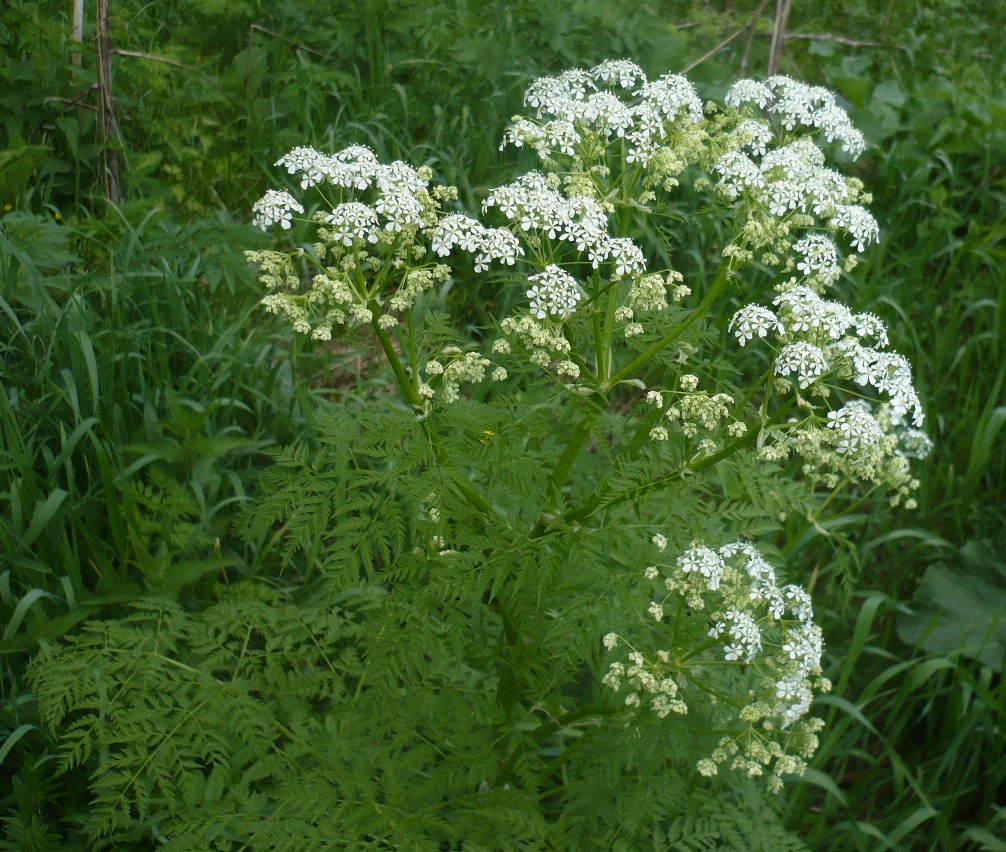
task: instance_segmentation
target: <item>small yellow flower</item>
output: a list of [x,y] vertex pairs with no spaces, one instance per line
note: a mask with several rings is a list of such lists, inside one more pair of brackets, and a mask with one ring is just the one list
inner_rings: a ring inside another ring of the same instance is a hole
[[490,430],[483,430],[482,435],[484,436],[479,438],[479,442],[484,445],[488,445],[491,441],[492,437],[495,433]]

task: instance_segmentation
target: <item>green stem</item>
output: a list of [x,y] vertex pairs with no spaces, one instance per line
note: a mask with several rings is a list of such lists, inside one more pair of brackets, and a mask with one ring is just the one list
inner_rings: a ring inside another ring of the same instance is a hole
[[609,282],[607,300],[602,327],[602,339],[599,352],[603,359],[603,364],[598,363],[597,376],[598,380],[605,388],[610,388],[613,384],[609,381],[613,363],[613,355],[611,341],[614,329],[614,318],[619,288],[616,282]]
[[371,325],[375,333],[395,376],[399,388],[411,406],[421,408],[424,403],[417,390],[408,376],[389,335],[387,331],[379,325],[378,318],[379,309],[377,303],[371,302],[367,305],[373,315]]
[[595,371],[597,380],[599,384],[605,374],[604,359],[604,334],[602,325],[601,312],[591,305],[592,314],[595,360]]
[[666,475],[610,496],[603,485],[580,506],[565,513],[561,518],[564,524],[578,523],[588,517],[602,505],[609,506],[647,495],[670,485],[688,475],[706,470],[738,451],[754,443],[761,432],[769,423],[776,422],[788,414],[794,404],[791,400],[778,411],[771,421],[756,429],[752,429],[719,451],[688,463]]
[[697,307],[674,329],[662,338],[651,345],[639,355],[622,368],[609,377],[606,387],[609,388],[634,373],[655,355],[680,336],[689,328],[709,311],[713,304],[726,288],[728,281],[729,264],[724,262],[720,267],[706,295]]
[[[455,485],[473,507],[488,517],[498,517],[498,513],[486,499],[466,481],[466,477],[456,466],[447,450],[440,443],[428,422],[423,420],[424,429],[431,444],[435,449],[438,463],[454,472]],[[409,378],[386,330],[381,328],[377,320],[377,305],[373,302],[369,306],[375,316],[371,324],[395,376],[397,384],[412,407],[420,410],[424,405],[424,401]]]
[[419,373],[418,356],[414,326],[414,320],[413,309],[409,308],[405,313],[406,323],[406,330],[408,345],[410,365],[413,377],[418,377]]
[[718,637],[708,639],[692,649],[681,657],[680,661],[676,661],[679,666],[692,659],[711,647],[722,644],[723,640]]
[[590,411],[578,424],[558,460],[551,476],[548,488],[549,508],[554,509],[557,503],[561,490],[567,481],[573,464],[590,437],[592,425],[596,415],[603,409],[601,405],[595,410]]
[[619,715],[624,712],[624,707],[608,705],[588,705],[561,715],[554,720],[543,723],[529,734],[539,743],[547,737],[559,730],[581,720],[601,716],[612,716]]

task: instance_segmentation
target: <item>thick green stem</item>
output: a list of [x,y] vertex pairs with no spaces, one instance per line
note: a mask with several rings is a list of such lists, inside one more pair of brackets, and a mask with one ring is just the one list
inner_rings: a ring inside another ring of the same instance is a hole
[[[694,460],[663,476],[611,495],[603,485],[580,506],[570,510],[559,519],[565,524],[579,523],[588,517],[601,506],[608,506],[645,496],[670,485],[686,476],[706,470],[733,454],[755,442],[767,423],[756,429],[752,429],[717,452]],[[776,422],[788,414],[794,404],[791,400],[777,412],[770,422]]]
[[[370,307],[375,317],[371,324],[395,376],[397,384],[409,403],[415,408],[422,408],[424,401],[409,378],[398,354],[386,330],[381,327],[377,320],[377,305],[372,303]],[[428,423],[424,420],[424,427],[428,439],[436,450],[438,463],[454,472],[455,476],[455,485],[468,501],[471,506],[486,516],[497,516],[495,509],[466,479],[463,473],[457,469],[447,450],[442,446]]]
[[616,306],[619,289],[617,283],[612,282],[609,285],[602,327],[602,338],[599,349],[599,354],[603,361],[597,365],[597,379],[605,387],[611,387],[610,376],[613,365],[613,354],[611,342],[614,328]]
[[714,303],[726,288],[728,280],[729,264],[724,262],[720,267],[709,289],[701,302],[678,326],[662,338],[654,343],[609,378],[606,386],[610,388],[620,381],[630,376],[659,352],[680,336],[697,321],[706,315]]
[[395,376],[399,388],[411,406],[418,408],[422,407],[424,402],[407,374],[399,356],[386,329],[382,328],[378,321],[379,306],[372,302],[368,306],[373,315],[371,325],[378,339]]

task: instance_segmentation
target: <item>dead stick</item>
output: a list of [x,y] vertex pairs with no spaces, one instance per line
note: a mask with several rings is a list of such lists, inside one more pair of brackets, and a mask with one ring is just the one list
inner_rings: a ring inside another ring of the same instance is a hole
[[907,50],[907,46],[895,43],[880,41],[861,40],[853,39],[828,33],[787,33],[782,37],[786,40],[813,40],[833,42],[852,47],[872,47]]
[[686,74],[690,71],[710,58],[723,48],[733,41],[749,28],[747,24],[729,36],[704,55],[681,70],[679,74]]
[[112,55],[109,32],[109,0],[97,0],[98,70],[98,84],[101,109],[99,113],[102,138],[102,152],[104,163],[104,181],[106,201],[109,205],[121,203],[122,198],[120,164],[118,154],[118,146],[120,137],[115,114],[114,95],[112,85]]
[[782,50],[785,42],[784,35],[791,4],[791,0],[777,0],[776,13],[770,50],[768,69],[768,77],[778,74]]
[[895,0],[889,0],[881,30],[881,36],[886,38],[891,21],[895,4]]
[[111,52],[116,55],[138,58],[167,64],[187,70],[195,70],[193,67],[176,60],[161,56],[123,49],[113,49]]
[[749,54],[757,27],[757,24],[761,17],[769,0],[761,0],[752,18],[748,28],[748,35],[746,39],[740,65],[740,76],[745,76]]
[[250,30],[257,31],[283,42],[291,46],[305,51],[320,58],[325,58],[324,54],[299,42],[296,42],[282,35],[255,23],[250,24]]
[[288,38],[256,23],[250,23],[249,28],[248,43],[245,72],[244,85],[245,96],[247,97],[250,82],[252,58],[251,50],[254,33],[259,32],[281,41],[289,45],[307,52],[320,58],[325,58],[323,54],[305,45],[295,42]]

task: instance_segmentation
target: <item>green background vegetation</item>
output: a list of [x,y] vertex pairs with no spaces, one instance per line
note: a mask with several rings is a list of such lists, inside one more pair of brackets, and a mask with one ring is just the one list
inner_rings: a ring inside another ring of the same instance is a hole
[[[159,595],[197,613],[235,577],[301,578],[304,568],[272,529],[240,534],[273,450],[314,436],[325,408],[380,396],[389,381],[364,351],[298,342],[257,311],[258,288],[241,252],[266,243],[248,224],[251,205],[278,176],[271,163],[295,144],[333,150],[361,141],[383,156],[428,164],[475,209],[484,192],[531,165],[497,144],[526,84],[539,75],[629,57],[652,75],[689,68],[730,35],[734,39],[688,72],[702,91],[720,94],[739,74],[764,75],[775,6],[769,3],[747,39],[756,2],[405,2],[318,3],[305,0],[115,0],[111,18],[119,138],[103,139],[97,115],[92,3],[82,47],[70,44],[70,2],[10,0],[0,12],[0,660],[0,805],[6,849],[69,849],[89,803],[84,772],[55,773],[54,742],[42,725],[24,672],[34,652],[143,596]],[[1006,14],[981,0],[850,2],[794,3],[788,21],[787,39],[781,71],[837,90],[871,145],[855,170],[872,191],[883,238],[854,273],[845,301],[889,321],[893,347],[912,360],[936,450],[920,471],[919,507],[910,513],[867,502],[837,527],[794,528],[793,552],[805,550],[837,690],[820,702],[829,724],[812,771],[788,793],[787,827],[814,849],[1006,849],[1006,698],[1001,681],[1006,634],[1006,119]],[[496,294],[475,287],[451,293],[454,311],[476,329],[500,308]],[[102,152],[113,147],[122,161],[124,203],[110,208],[103,199]],[[696,223],[696,264],[704,237]]]

